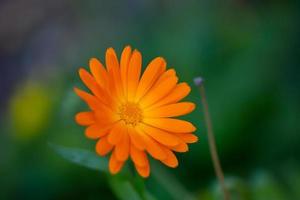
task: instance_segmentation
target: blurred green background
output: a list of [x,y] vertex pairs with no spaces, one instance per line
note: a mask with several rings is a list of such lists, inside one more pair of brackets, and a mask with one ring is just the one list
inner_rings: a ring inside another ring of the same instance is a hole
[[[75,113],[87,108],[72,91],[73,86],[81,86],[76,70],[81,66],[87,67],[89,58],[97,57],[103,60],[106,48],[114,47],[119,54],[125,45],[129,44],[143,52],[143,66],[156,56],[165,56],[169,67],[175,68],[181,81],[188,82],[192,87],[192,93],[187,99],[198,104],[197,109],[187,117],[198,127],[199,142],[191,145],[188,153],[178,155],[181,165],[176,169],[163,169],[157,177],[171,176],[162,188],[161,181],[153,175],[145,181],[145,187],[153,199],[173,199],[177,196],[171,193],[176,181],[197,199],[221,199],[209,154],[207,140],[199,94],[193,83],[193,78],[197,76],[204,77],[220,158],[233,199],[275,200],[284,199],[300,199],[300,66],[300,1],[285,0],[231,0],[227,1],[201,0],[173,1],[169,0],[83,1],[57,0],[49,1],[27,0],[5,0],[0,3],[0,199],[115,199],[121,195],[113,189],[110,179],[105,173],[79,166],[64,159],[49,147],[50,143],[93,151],[95,142],[85,138],[82,127],[77,126],[73,119]],[[124,194],[122,199],[132,199]],[[178,199],[186,199],[178,194]]]

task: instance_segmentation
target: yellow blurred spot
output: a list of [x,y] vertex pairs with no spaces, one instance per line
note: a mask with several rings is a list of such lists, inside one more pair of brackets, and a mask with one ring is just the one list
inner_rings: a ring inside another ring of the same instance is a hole
[[49,89],[35,82],[30,82],[16,90],[15,95],[12,96],[10,103],[10,110],[9,110],[11,118],[13,132],[14,132],[16,139],[25,140],[33,139],[38,135],[42,133],[43,129],[48,125],[52,104],[52,98],[51,100],[50,95]]

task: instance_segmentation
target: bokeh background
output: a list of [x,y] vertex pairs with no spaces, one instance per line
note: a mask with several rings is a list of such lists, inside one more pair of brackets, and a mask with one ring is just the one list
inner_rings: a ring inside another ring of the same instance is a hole
[[[213,168],[209,154],[206,134],[199,94],[193,83],[193,77],[200,76],[205,78],[205,84],[216,137],[217,144],[227,183],[234,199],[300,199],[300,66],[300,1],[286,0],[231,0],[227,1],[207,0],[192,0],[182,1],[160,0],[155,1],[139,0],[113,1],[43,0],[1,0],[0,5],[0,179],[0,199],[116,199],[118,195],[111,189],[105,174],[72,163],[64,159],[49,147],[49,143],[85,149],[93,151],[95,142],[84,138],[83,128],[75,124],[72,116],[86,106],[74,94],[72,87],[81,85],[76,70],[81,66],[87,67],[89,58],[97,57],[103,60],[106,48],[114,47],[119,54],[125,45],[129,44],[143,52],[143,66],[156,56],[165,56],[169,67],[175,68],[181,81],[188,82],[192,87],[192,93],[187,99],[197,103],[197,109],[187,118],[197,125],[199,142],[191,145],[188,153],[178,155],[181,165],[176,169],[164,169],[198,199],[220,199]],[[160,186],[152,175],[144,184],[155,199],[173,199],[174,196]]]

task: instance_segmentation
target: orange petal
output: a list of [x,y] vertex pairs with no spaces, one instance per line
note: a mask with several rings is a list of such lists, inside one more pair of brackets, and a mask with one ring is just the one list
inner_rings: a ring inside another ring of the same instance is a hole
[[141,71],[142,61],[142,57],[140,52],[136,50],[134,50],[130,60],[129,65],[127,77],[128,85],[128,100],[133,102],[135,95],[138,85]]
[[88,104],[88,105],[92,110],[96,110],[100,108],[101,110],[101,107],[99,107],[102,103],[94,96],[86,92],[75,87],[74,90],[77,95]]
[[115,145],[115,151],[116,159],[120,161],[124,161],[128,159],[129,153],[130,142],[129,137],[127,131],[124,134],[123,132],[123,137],[119,143]]
[[95,139],[105,136],[108,132],[108,127],[102,127],[97,124],[95,124],[90,126],[85,129],[85,133],[86,137],[91,139]]
[[196,135],[189,133],[173,133],[175,134],[185,142],[188,143],[194,143],[198,141],[198,137]]
[[112,73],[113,73],[114,86],[116,95],[118,99],[122,101],[126,101],[123,90],[122,82],[120,74],[120,70],[118,68],[114,68]]
[[[166,65],[163,64],[160,69],[159,75],[160,73],[160,75],[164,74],[165,70],[166,72]],[[166,62],[165,59],[164,61]]]
[[178,166],[178,162],[177,158],[174,153],[170,150],[165,148],[164,150],[167,155],[167,157],[163,160],[160,161],[169,167],[174,168]]
[[108,48],[106,52],[106,65],[108,69],[108,71],[110,75],[109,83],[110,87],[110,93],[114,94],[111,96],[115,96],[119,98],[119,99],[124,96],[123,93],[122,82],[120,72],[119,64],[117,56],[113,48]]
[[107,72],[101,62],[96,58],[91,58],[89,62],[90,70],[97,83],[103,88],[106,88],[107,86],[108,77],[107,76]]
[[107,126],[111,126],[118,121],[119,121],[119,116],[114,112],[108,108],[103,106],[102,105],[101,109],[97,110],[94,111],[96,120],[98,125],[105,127]]
[[85,126],[93,124],[95,121],[94,113],[92,112],[79,112],[81,113],[77,113],[75,116],[75,121],[80,125]]
[[120,68],[121,77],[123,86],[123,90],[127,98],[127,78],[129,63],[131,55],[131,48],[130,46],[126,46],[123,51],[121,55]]
[[163,106],[150,109],[146,110],[144,113],[144,117],[156,118],[167,117],[174,117],[183,115],[187,114],[191,112],[195,109],[195,104],[190,102],[181,102],[179,103],[171,104]]
[[180,142],[179,138],[178,137],[167,132],[163,130],[150,126],[146,124],[141,123],[140,125],[139,125],[142,130],[148,135],[154,139],[158,142],[164,145],[171,146],[175,146],[179,144]]
[[96,151],[100,156],[104,156],[108,154],[113,148],[113,144],[112,146],[107,140],[107,137],[104,137],[100,139],[96,144]]
[[170,77],[161,82],[159,85],[155,86],[149,90],[149,91],[140,101],[141,106],[145,108],[155,103],[164,97],[175,87],[178,80],[178,78],[174,77]]
[[159,101],[150,107],[153,108],[160,107],[160,106],[172,103],[175,103],[179,101],[185,97],[190,93],[191,89],[188,85],[189,84],[183,83],[179,83],[169,94]]
[[109,165],[109,169],[111,174],[115,174],[119,172],[122,168],[124,164],[124,162],[123,161],[119,161],[117,160],[115,155],[115,151],[114,150],[111,156],[110,155]]
[[119,64],[117,56],[113,48],[108,48],[106,51],[105,59],[107,70],[111,75],[112,73],[113,68],[119,68]]
[[150,165],[148,164],[145,166],[140,166],[136,164],[135,163],[135,167],[140,176],[143,176],[141,177],[145,178],[149,177],[150,173]]
[[126,131],[126,127],[123,122],[124,121],[120,121],[115,124],[114,125],[110,132],[108,136],[108,141],[110,144],[115,145],[119,143],[123,138],[124,135]]
[[173,147],[170,147],[170,149],[174,150],[172,151],[181,152],[187,152],[189,150],[188,145],[184,142],[179,143],[177,146]]
[[140,150],[145,150],[145,144],[142,137],[139,132],[138,132],[132,127],[128,126],[128,133],[130,137],[130,139],[133,145]]
[[140,134],[142,137],[147,151],[152,157],[156,159],[161,160],[165,159],[167,155],[166,154],[158,143],[150,137],[145,133],[144,134],[143,130],[137,127],[136,128],[136,129]]
[[177,119],[167,118],[146,118],[142,121],[145,123],[158,128],[171,132],[180,133],[194,132],[196,129],[193,125],[193,124],[187,121]]
[[162,82],[171,77],[176,77],[176,71],[173,69],[168,69],[168,70],[164,72],[160,78],[159,78],[155,84],[156,85],[160,85]]
[[147,165],[148,165],[148,161],[147,156],[145,152],[137,149],[138,148],[134,148],[136,147],[132,145],[130,147],[130,154],[131,158],[135,164],[139,166],[144,167]]
[[88,73],[85,69],[81,68],[79,70],[79,74],[81,79],[84,83],[90,90],[91,92],[101,100],[104,101],[106,97],[107,96],[105,91],[101,88],[99,86],[95,80],[92,76],[92,75]]
[[161,57],[157,57],[150,62],[142,76],[138,86],[135,98],[136,102],[137,101],[147,93],[148,91],[153,85],[157,79],[161,74],[162,71],[161,68],[166,68],[166,64],[165,60]]

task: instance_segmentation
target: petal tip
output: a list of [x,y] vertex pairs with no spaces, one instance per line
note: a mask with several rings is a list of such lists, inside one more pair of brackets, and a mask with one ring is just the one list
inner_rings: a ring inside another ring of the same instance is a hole
[[115,51],[112,47],[108,47],[110,48],[107,48],[106,53],[107,56],[110,55],[108,56],[115,55]]
[[77,113],[76,115],[75,113],[74,120],[75,122],[80,125],[78,121],[79,121],[79,113]]
[[191,128],[190,132],[194,132],[198,129],[190,122],[189,121],[190,126],[190,130]]
[[135,49],[134,48],[133,55],[140,56],[141,56],[141,54],[139,50]]
[[78,72],[80,76],[80,77],[84,74],[86,70],[82,67],[80,67],[78,71]]
[[143,178],[148,178],[150,174],[150,172],[147,174],[141,174],[139,175]]
[[92,65],[94,63],[98,62],[98,59],[95,57],[93,57],[89,59],[89,64]]
[[194,143],[199,141],[199,137],[195,135],[193,136],[195,136],[194,139],[193,143]]
[[124,50],[131,50],[131,46],[130,45],[126,45],[124,48]]
[[73,87],[73,91],[78,95],[78,94],[80,91],[80,89],[76,87]]
[[191,112],[195,110],[196,106],[196,104],[191,102],[190,105],[190,107],[191,111],[189,112]]

